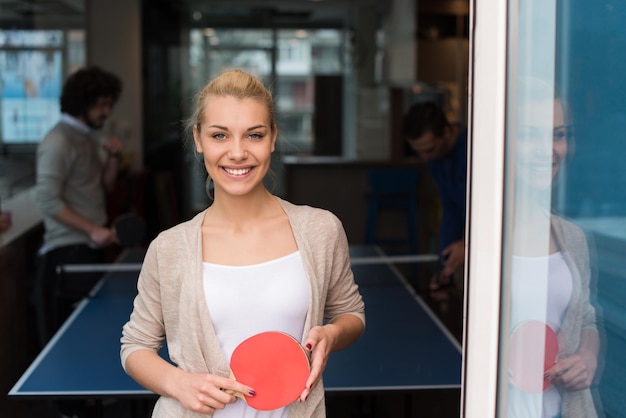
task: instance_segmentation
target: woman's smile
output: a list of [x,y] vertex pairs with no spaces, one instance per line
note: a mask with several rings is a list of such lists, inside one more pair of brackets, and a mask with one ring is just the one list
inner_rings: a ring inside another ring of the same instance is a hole
[[224,171],[228,174],[232,176],[241,177],[239,176],[244,176],[249,173],[253,170],[253,167],[236,168],[222,167]]

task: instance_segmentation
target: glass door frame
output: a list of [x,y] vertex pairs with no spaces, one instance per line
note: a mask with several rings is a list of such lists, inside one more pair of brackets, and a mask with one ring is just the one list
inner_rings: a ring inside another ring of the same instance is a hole
[[504,222],[503,224],[505,176],[506,103],[509,9],[508,1],[475,1],[470,3],[470,34],[469,113],[470,148],[468,166],[469,174],[468,179],[467,248],[465,272],[465,305],[464,320],[461,416],[481,418],[498,416],[498,401],[499,352],[501,321],[501,288]]

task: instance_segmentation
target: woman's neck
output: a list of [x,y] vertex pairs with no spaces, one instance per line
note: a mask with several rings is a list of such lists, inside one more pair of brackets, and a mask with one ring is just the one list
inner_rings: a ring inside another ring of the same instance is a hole
[[213,204],[207,209],[211,216],[212,222],[217,222],[223,224],[239,225],[242,226],[251,223],[255,223],[264,218],[269,216],[273,216],[282,211],[278,202],[275,197],[264,188],[260,188],[259,190],[242,196],[237,196],[219,193],[217,189]]

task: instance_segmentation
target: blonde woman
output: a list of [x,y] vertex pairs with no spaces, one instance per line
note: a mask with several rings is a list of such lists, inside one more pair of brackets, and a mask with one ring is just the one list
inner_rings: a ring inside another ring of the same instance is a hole
[[[138,293],[130,319],[123,329],[121,355],[123,367],[138,383],[160,395],[153,413],[153,417],[256,417],[260,418],[325,417],[322,373],[331,352],[345,348],[355,342],[364,330],[364,305],[351,271],[347,239],[341,223],[331,212],[311,207],[294,205],[271,194],[262,182],[268,172],[278,133],[271,94],[258,79],[238,70],[231,70],[221,74],[202,89],[197,97],[196,108],[188,127],[214,187],[211,206],[190,220],[161,233],[149,246],[138,282]],[[229,378],[229,358],[235,346],[249,336],[265,330],[279,330],[296,337],[311,354],[311,373],[299,398],[287,407],[272,411],[256,411],[224,390],[254,395],[254,388]],[[160,358],[157,352],[166,340],[174,366]]]

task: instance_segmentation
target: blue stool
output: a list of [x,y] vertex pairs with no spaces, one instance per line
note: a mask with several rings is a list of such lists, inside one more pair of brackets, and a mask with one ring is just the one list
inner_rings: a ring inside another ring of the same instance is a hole
[[[416,167],[391,167],[389,168],[372,168],[368,174],[368,182],[370,189],[368,201],[368,209],[365,242],[371,245],[382,244],[390,244],[394,245],[405,244],[410,253],[418,254],[417,215],[417,190],[420,172]],[[378,235],[378,226],[379,216],[382,210],[403,211],[406,221],[406,234],[402,237],[383,237]]]

